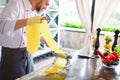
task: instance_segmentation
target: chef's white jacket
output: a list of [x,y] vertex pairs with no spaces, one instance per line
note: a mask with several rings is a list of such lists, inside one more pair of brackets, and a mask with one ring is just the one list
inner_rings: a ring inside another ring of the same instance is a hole
[[0,45],[5,47],[12,48],[21,48],[26,46],[26,27],[22,28],[18,30],[14,31],[15,24],[17,20],[22,19],[29,18],[37,15],[38,14],[34,11],[32,11],[32,7],[30,2],[28,1],[30,0],[9,0],[9,2],[5,7],[1,13],[0,16]]

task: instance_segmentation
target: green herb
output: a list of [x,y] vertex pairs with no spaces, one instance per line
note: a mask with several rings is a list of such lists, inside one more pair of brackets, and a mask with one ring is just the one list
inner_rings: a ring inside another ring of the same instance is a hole
[[105,52],[104,51],[103,55],[106,56],[111,52],[109,50]]

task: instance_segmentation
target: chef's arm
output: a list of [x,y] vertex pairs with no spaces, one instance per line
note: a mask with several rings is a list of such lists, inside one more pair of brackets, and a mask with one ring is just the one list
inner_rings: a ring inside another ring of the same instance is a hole
[[14,31],[15,31],[27,25],[27,19],[20,19],[22,20],[17,20],[15,26]]
[[44,16],[39,17],[41,16],[36,16],[34,17],[33,17],[26,19],[17,20],[15,26],[14,31],[15,31],[27,25],[27,23],[32,24],[41,23],[43,21],[41,20],[46,20],[46,17]]

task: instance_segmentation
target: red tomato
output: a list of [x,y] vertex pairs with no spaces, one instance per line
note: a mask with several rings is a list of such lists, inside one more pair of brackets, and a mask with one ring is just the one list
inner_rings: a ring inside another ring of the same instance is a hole
[[110,54],[112,54],[117,58],[114,60],[118,60],[119,58],[118,53],[114,51]]

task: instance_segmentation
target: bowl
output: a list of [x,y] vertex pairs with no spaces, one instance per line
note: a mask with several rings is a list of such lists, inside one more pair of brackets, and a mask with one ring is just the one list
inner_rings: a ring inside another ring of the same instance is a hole
[[119,61],[115,61],[111,63],[108,64],[108,63],[102,61],[103,66],[107,68],[115,68],[117,65],[118,67]]

